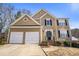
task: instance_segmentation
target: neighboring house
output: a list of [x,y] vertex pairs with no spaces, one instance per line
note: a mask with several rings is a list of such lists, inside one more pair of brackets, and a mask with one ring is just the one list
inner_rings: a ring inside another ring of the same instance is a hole
[[49,43],[52,42],[53,44],[53,41],[60,41],[69,40],[70,42],[71,38],[71,33],[68,21],[68,18],[58,18],[53,15],[52,15],[45,10],[42,9],[40,10],[35,14],[33,16],[25,15],[27,14],[23,15],[12,23],[10,27],[9,32],[8,41],[7,39],[8,43],[15,43],[13,44],[18,43],[25,43],[23,44],[32,43],[37,43],[38,44],[44,41],[48,41]]
[[79,39],[73,36],[72,37],[72,41],[78,41]]

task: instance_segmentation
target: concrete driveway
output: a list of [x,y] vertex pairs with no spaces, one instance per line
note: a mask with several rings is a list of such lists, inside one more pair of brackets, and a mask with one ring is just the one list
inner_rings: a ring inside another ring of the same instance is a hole
[[8,44],[4,45],[5,46],[0,47],[0,56],[45,56],[45,54],[41,48],[41,47],[36,44]]

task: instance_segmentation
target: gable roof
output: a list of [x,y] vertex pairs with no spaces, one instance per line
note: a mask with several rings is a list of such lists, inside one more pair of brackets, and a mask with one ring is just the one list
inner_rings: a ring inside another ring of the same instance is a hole
[[33,15],[31,16],[33,17],[37,14],[42,11],[46,12],[38,18],[41,18],[48,14],[49,15],[50,15],[55,18],[57,18],[55,16],[50,13],[46,10],[45,9],[41,9]]
[[41,18],[48,14],[49,15],[55,18],[57,17],[51,14],[51,13],[46,10],[43,11],[47,12],[42,16],[39,18]]
[[30,18],[32,21],[38,25],[41,25],[30,16],[26,14],[23,15],[14,21],[11,25],[13,25],[19,21],[24,17],[26,16]]
[[[36,14],[40,14],[41,11],[42,13],[41,17],[43,15],[46,13],[47,12],[43,9],[38,10],[34,15],[33,13],[32,18],[35,18],[33,17],[38,15]],[[44,14],[43,14],[43,13],[44,13]]]

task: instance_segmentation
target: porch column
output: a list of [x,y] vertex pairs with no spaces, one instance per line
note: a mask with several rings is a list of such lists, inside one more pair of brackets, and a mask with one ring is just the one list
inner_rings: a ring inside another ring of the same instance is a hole
[[41,25],[40,32],[40,42],[42,42],[42,27]]

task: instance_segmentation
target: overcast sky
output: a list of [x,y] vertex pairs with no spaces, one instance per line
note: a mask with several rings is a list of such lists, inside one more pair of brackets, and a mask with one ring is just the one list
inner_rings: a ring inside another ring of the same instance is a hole
[[63,17],[67,18],[65,17],[70,18],[69,21],[70,25],[70,28],[79,28],[79,4],[75,3],[77,4],[73,4],[61,3],[39,3],[35,4],[31,3],[24,3],[26,4],[22,3],[15,3],[17,4],[13,3],[15,4],[12,3],[12,4],[17,10],[21,9],[25,8],[23,9],[28,9],[29,10],[33,13],[34,13],[40,9],[45,9],[50,13],[58,18],[61,17],[62,18]]

